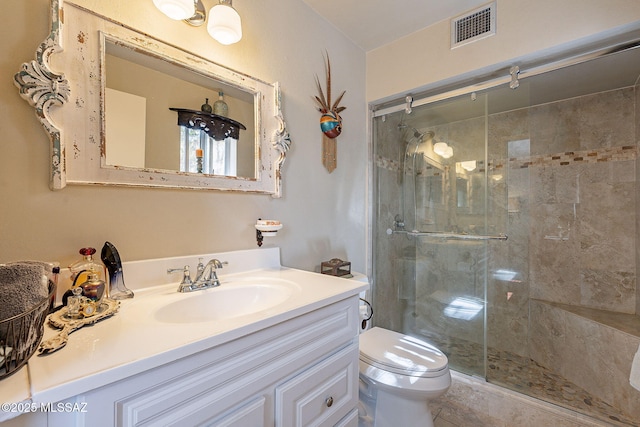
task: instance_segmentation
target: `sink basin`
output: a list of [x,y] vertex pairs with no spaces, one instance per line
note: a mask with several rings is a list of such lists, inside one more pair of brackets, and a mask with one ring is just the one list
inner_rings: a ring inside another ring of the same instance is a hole
[[220,287],[197,291],[186,294],[180,294],[183,298],[165,305],[156,310],[155,317],[158,321],[169,323],[183,323],[206,322],[233,318],[251,314],[274,307],[286,301],[299,289],[297,284],[288,281],[270,279],[257,282],[223,282]]

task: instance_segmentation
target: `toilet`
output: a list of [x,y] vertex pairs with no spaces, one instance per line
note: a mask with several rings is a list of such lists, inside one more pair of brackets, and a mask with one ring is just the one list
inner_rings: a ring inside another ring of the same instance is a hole
[[452,383],[446,355],[428,342],[403,334],[374,326],[359,335],[360,354],[359,359],[360,394],[359,411],[359,427],[404,427],[408,426],[433,427],[433,421],[427,402],[445,393]]

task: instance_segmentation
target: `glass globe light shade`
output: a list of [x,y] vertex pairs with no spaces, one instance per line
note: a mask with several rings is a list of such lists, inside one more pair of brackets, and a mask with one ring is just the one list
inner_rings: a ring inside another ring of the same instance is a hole
[[238,42],[242,37],[241,18],[234,8],[225,4],[219,4],[210,9],[207,29],[210,35],[216,40],[222,44],[227,45]]
[[182,20],[190,18],[195,14],[195,6],[193,0],[153,0],[154,5],[163,13],[170,18],[176,20]]
[[441,156],[446,159],[453,157],[453,149],[451,146],[447,146],[447,147],[444,154]]
[[445,142],[438,142],[434,144],[433,149],[435,153],[441,156],[443,156],[446,152],[446,150],[448,146]]
[[474,160],[470,161],[466,161],[460,162],[461,167],[465,170],[469,172],[470,172],[476,169],[477,165],[477,162]]

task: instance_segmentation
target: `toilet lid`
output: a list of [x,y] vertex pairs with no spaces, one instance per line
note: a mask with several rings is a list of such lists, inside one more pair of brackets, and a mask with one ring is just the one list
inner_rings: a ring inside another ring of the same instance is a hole
[[448,362],[447,356],[433,345],[425,341],[403,334],[381,328],[375,327],[360,335],[359,339],[360,349],[360,359],[364,362],[389,372],[404,375],[423,377],[432,377],[440,375],[447,368]]

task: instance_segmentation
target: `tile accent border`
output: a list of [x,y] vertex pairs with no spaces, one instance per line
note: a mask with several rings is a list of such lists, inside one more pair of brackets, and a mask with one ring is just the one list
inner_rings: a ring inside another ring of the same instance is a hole
[[[511,169],[519,169],[531,167],[550,166],[560,166],[573,165],[583,163],[595,163],[636,160],[638,157],[638,146],[631,145],[599,149],[600,150],[588,150],[564,152],[555,154],[493,160],[489,162],[489,166],[490,170],[503,168],[506,162]],[[375,159],[375,165],[380,168],[395,172],[401,171],[402,167],[399,161],[377,155]]]

